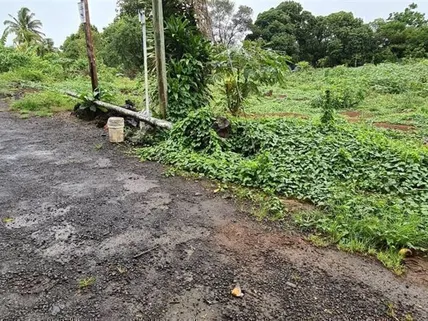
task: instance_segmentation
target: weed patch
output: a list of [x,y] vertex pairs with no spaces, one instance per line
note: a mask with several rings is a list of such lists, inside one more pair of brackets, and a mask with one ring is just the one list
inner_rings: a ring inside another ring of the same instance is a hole
[[386,265],[395,268],[401,260],[397,252],[402,248],[419,249],[428,249],[428,206],[428,149],[410,142],[394,139],[364,126],[356,126],[345,123],[335,123],[325,126],[319,123],[300,120],[273,119],[260,121],[236,119],[232,121],[232,132],[229,138],[221,139],[208,127],[213,118],[208,111],[202,110],[177,123],[167,139],[155,146],[139,149],[138,153],[142,158],[162,162],[183,170],[200,174],[222,182],[238,184],[245,187],[259,189],[267,193],[311,202],[318,206],[318,210],[294,216],[296,223],[304,228],[327,235],[342,248],[352,251],[377,253],[378,258]]
[[74,104],[72,100],[57,93],[44,91],[44,92],[31,93],[24,96],[22,99],[14,101],[12,104],[12,110],[18,111],[22,114],[30,114],[38,116],[51,116],[54,112],[68,111],[72,110]]
[[95,284],[96,280],[96,278],[94,277],[90,277],[78,281],[78,288],[81,289],[85,289]]

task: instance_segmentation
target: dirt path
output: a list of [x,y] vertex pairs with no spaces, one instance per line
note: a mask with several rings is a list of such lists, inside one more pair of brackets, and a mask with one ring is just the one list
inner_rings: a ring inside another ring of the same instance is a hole
[[[199,183],[178,178],[166,178],[160,165],[149,163],[142,164],[107,143],[102,131],[89,125],[71,120],[35,119],[21,120],[6,112],[0,112],[0,215],[3,221],[0,225],[0,320],[214,320],[404,320],[404,313],[411,313],[413,320],[428,320],[428,291],[424,285],[411,284],[409,280],[397,278],[375,262],[332,250],[316,249],[296,237],[253,221],[248,215],[238,212],[232,203],[203,189]],[[230,290],[237,281],[244,288],[245,296],[239,299],[230,297]],[[87,287],[79,287],[79,281],[91,279],[94,284]],[[388,311],[397,313],[397,318],[388,316]]]

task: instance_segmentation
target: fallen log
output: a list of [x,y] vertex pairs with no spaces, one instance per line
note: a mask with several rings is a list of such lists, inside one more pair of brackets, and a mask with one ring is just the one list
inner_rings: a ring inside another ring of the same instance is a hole
[[[132,117],[151,125],[156,126],[160,128],[167,129],[171,129],[173,124],[171,122],[144,115],[143,113],[136,112],[108,103],[97,100],[94,100],[93,103],[98,106],[106,108],[106,109],[114,111],[125,116]],[[71,97],[79,99],[82,98],[77,94],[70,91],[62,91],[62,93]]]

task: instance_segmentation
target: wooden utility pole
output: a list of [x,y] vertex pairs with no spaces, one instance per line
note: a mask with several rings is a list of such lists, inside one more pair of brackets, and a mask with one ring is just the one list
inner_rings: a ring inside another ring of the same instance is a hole
[[167,104],[168,104],[167,87],[166,63],[165,50],[164,25],[163,13],[162,0],[152,0],[153,10],[153,20],[154,26],[155,44],[156,60],[156,64],[158,83],[158,88],[160,104],[160,110],[161,116],[164,120],[166,118]]
[[84,24],[87,52],[89,63],[89,68],[92,86],[93,91],[98,88],[98,80],[96,62],[95,58],[93,42],[89,10],[88,0],[81,0],[80,6],[81,12],[82,23]]

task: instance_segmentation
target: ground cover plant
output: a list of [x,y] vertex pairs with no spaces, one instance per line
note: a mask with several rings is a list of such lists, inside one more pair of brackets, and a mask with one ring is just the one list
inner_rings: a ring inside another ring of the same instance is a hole
[[398,268],[394,261],[400,262],[398,251],[402,248],[424,250],[428,248],[428,237],[426,232],[428,224],[428,148],[411,141],[390,138],[366,126],[352,125],[345,122],[324,124],[318,121],[286,119],[245,120],[237,118],[232,121],[232,131],[228,139],[220,139],[210,127],[213,121],[211,112],[205,109],[192,114],[186,119],[176,124],[168,139],[156,146],[139,149],[138,153],[143,159],[159,161],[190,172],[201,173],[210,178],[222,181],[260,189],[278,196],[296,198],[303,201],[309,201],[317,205],[319,210],[294,216],[295,222],[306,229],[311,229],[324,233],[343,248],[355,251],[376,253],[385,264]]
[[[262,191],[269,201],[262,209],[263,217],[286,220],[313,234],[311,238],[321,243],[336,244],[343,250],[374,254],[387,266],[400,272],[404,249],[422,253],[428,250],[428,150],[426,146],[428,139],[428,59],[421,57],[417,59],[402,57],[392,63],[386,59],[376,65],[359,63],[337,66],[332,56],[325,63],[333,68],[313,68],[313,61],[293,64],[293,57],[269,49],[263,41],[245,42],[241,48],[232,48],[222,45],[212,45],[197,28],[192,7],[186,7],[184,15],[177,15],[175,9],[166,14],[166,42],[167,46],[169,110],[166,116],[176,124],[170,132],[159,132],[152,136],[143,135],[133,143],[145,143],[136,153],[144,160],[150,160],[172,165],[174,169],[199,174],[218,181],[222,184],[235,184],[248,190]],[[0,45],[0,97],[6,97],[12,110],[21,113],[21,117],[50,116],[56,112],[72,110],[76,102],[59,94],[60,90],[72,90],[83,98],[82,108],[96,108],[90,103],[97,96],[92,92],[87,67],[83,34],[80,29],[68,38],[60,50],[41,51],[39,44],[27,39],[13,49]],[[126,60],[122,53],[128,45],[133,57],[141,57],[141,35],[127,31],[140,29],[133,10],[128,8],[132,12],[122,11],[103,37],[103,33],[93,29],[98,60],[101,99],[120,105],[130,98],[141,111],[143,104],[143,85],[140,59]],[[281,200],[287,198],[312,203],[316,210],[286,215]],[[154,76],[149,78],[152,98],[156,97]],[[213,125],[221,120],[227,125],[222,133]],[[159,117],[156,99],[152,99],[152,113]],[[351,61],[348,56],[336,61]],[[256,202],[263,202],[263,198],[252,198]],[[102,40],[109,39],[108,47]]]

